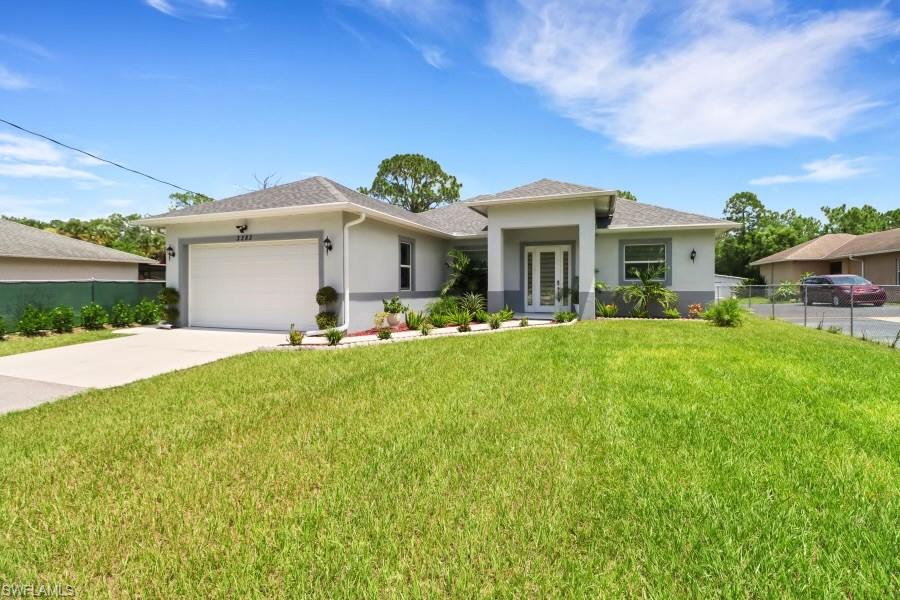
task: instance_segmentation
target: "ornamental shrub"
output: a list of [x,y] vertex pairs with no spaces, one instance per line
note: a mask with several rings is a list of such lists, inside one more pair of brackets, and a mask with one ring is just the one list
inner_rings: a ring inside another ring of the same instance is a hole
[[110,314],[110,324],[115,327],[130,327],[135,320],[135,312],[133,308],[122,300],[113,305]]
[[317,291],[315,299],[317,304],[321,307],[326,307],[337,301],[337,292],[332,286],[324,286]]
[[134,308],[134,320],[141,325],[154,325],[158,323],[160,319],[161,308],[159,304],[149,299],[142,299]]
[[746,313],[740,304],[739,300],[735,298],[730,298],[708,306],[706,310],[703,314],[703,318],[713,322],[716,326],[723,327],[736,327],[742,325],[746,318]]
[[330,328],[325,332],[325,336],[330,346],[335,346],[342,340],[344,336],[344,332],[336,328]]
[[392,331],[390,328],[384,327],[377,330],[377,338],[380,340],[386,340],[391,339],[392,335]]
[[569,311],[559,311],[553,314],[553,321],[560,323],[566,323],[575,320],[577,317],[576,313]]
[[73,331],[75,318],[73,309],[68,306],[58,306],[48,314],[50,328],[56,333],[65,333]]
[[48,328],[48,321],[47,314],[42,311],[38,308],[28,304],[18,322],[18,330],[20,334],[31,337],[41,335],[44,330]]
[[304,335],[302,331],[295,329],[295,325],[291,323],[288,335],[288,341],[291,346],[301,346]]
[[108,322],[108,316],[106,310],[100,305],[96,303],[91,303],[81,308],[81,323],[83,328],[90,330],[96,330],[103,329],[104,325]]
[[337,323],[337,317],[334,312],[324,311],[317,314],[315,318],[316,323],[319,330],[324,330],[336,327]]

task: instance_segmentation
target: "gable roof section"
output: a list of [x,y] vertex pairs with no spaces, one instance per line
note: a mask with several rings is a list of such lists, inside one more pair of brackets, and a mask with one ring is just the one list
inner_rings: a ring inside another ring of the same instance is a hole
[[769,256],[751,262],[750,267],[779,262],[805,260],[829,260],[858,255],[877,254],[891,252],[900,252],[900,228],[860,235],[842,233],[834,234],[826,234]]
[[827,258],[833,258],[844,257],[852,255],[859,255],[876,254],[896,251],[900,253],[900,228],[894,229],[855,236],[830,254]]
[[622,229],[656,228],[675,227],[701,227],[705,226],[729,228],[737,224],[724,220],[706,216],[628,200],[620,200],[615,203],[615,208],[606,227],[611,230]]
[[[421,213],[413,213],[399,207],[372,198],[324,177],[317,176],[299,181],[145,218],[138,222],[146,225],[161,226],[171,223],[211,220],[219,215],[237,218],[284,214],[308,207],[310,212],[319,207],[323,210],[362,209],[376,217],[418,228],[422,228],[446,237],[474,236],[483,233],[487,225],[487,218],[475,210],[480,202],[551,199],[600,195],[614,196],[614,191],[547,179],[543,179],[496,194],[484,195],[443,206]],[[706,227],[728,228],[735,225],[727,221],[631,201],[623,201],[615,204],[615,212],[604,228],[615,229],[635,228]]]
[[504,200],[538,198],[543,198],[557,196],[569,196],[581,194],[606,193],[614,193],[613,189],[609,190],[554,180],[545,178],[508,190],[494,194],[481,195],[466,201],[469,202],[483,202],[495,200]]
[[0,219],[0,257],[31,258],[57,260],[74,260],[156,264],[155,260],[43,230],[4,219]]

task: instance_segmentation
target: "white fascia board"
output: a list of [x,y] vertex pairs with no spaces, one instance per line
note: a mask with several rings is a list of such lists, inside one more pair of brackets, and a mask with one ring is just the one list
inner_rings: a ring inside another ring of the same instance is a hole
[[644,226],[624,227],[614,227],[597,229],[597,233],[606,235],[615,234],[620,232],[625,233],[658,232],[670,230],[682,231],[685,230],[706,230],[725,231],[740,227],[740,224],[728,222],[722,223],[689,224],[675,225]]
[[154,227],[164,227],[170,225],[265,218],[299,215],[305,215],[339,211],[346,211],[356,213],[363,213],[374,219],[426,232],[439,237],[449,238],[454,236],[435,228],[382,212],[350,202],[336,202],[332,203],[236,211],[164,217],[153,217],[137,220],[136,224]]

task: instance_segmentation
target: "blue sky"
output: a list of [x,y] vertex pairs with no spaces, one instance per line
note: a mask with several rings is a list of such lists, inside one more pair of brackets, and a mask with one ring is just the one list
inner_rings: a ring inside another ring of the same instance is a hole
[[[3,1],[0,28],[0,117],[219,199],[254,187],[253,175],[275,174],[284,183],[319,173],[353,187],[369,184],[381,159],[399,152],[421,152],[435,159],[463,182],[463,197],[502,190],[543,177],[632,190],[643,201],[716,216],[734,191],[753,190],[772,208],[819,216],[820,205],[869,203],[883,210],[900,207],[900,9],[892,2],[785,3],[772,0],[677,0],[665,3],[601,0],[452,2],[448,0],[336,0],[329,2],[218,0]],[[117,212],[157,213],[166,209],[170,188],[93,162],[0,125],[0,213],[41,218],[88,217]]]

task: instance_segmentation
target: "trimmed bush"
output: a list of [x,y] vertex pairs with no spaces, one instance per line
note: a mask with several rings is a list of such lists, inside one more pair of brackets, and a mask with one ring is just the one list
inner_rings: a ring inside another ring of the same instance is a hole
[[703,318],[712,322],[717,326],[722,327],[736,327],[742,325],[746,318],[746,313],[740,304],[739,300],[735,298],[730,298],[708,306],[706,310],[703,314]]
[[135,321],[135,312],[133,308],[122,300],[113,305],[110,314],[110,324],[115,327],[130,327]]
[[560,323],[564,323],[572,321],[576,319],[577,317],[576,313],[569,311],[559,311],[553,314],[553,321]]
[[325,333],[325,337],[328,342],[328,345],[335,346],[342,340],[344,336],[344,332],[336,328],[329,328]]
[[325,307],[337,301],[337,292],[332,286],[324,286],[317,291],[315,299],[317,304],[321,307]]
[[166,287],[158,295],[159,302],[162,306],[162,311],[158,309],[155,322],[158,322],[161,317],[170,325],[175,326],[180,315],[178,307],[180,299],[180,293],[177,289],[170,287]]
[[412,330],[419,330],[425,321],[425,317],[424,314],[409,310],[406,314],[406,323],[408,328]]
[[324,311],[317,314],[315,318],[316,323],[319,330],[324,330],[334,328],[337,324],[337,317],[334,312]]
[[48,321],[46,313],[31,305],[27,305],[19,319],[17,328],[20,334],[31,337],[41,335],[44,330],[48,328]]
[[302,331],[295,329],[295,325],[291,323],[288,335],[288,341],[291,346],[301,346],[304,335]]
[[386,327],[384,328],[378,329],[377,334],[377,338],[380,340],[386,340],[391,339],[392,335],[392,330]]
[[100,305],[96,303],[91,303],[81,308],[81,323],[83,328],[90,330],[96,330],[103,329],[108,320],[108,315],[105,309]]
[[608,304],[597,303],[596,308],[596,316],[607,318],[615,318],[618,314],[618,306],[612,303]]
[[73,331],[75,319],[74,310],[68,306],[59,306],[49,312],[49,327],[56,333],[67,333]]
[[161,308],[159,304],[149,299],[142,299],[134,308],[134,320],[141,325],[153,325],[158,323],[160,319]]

